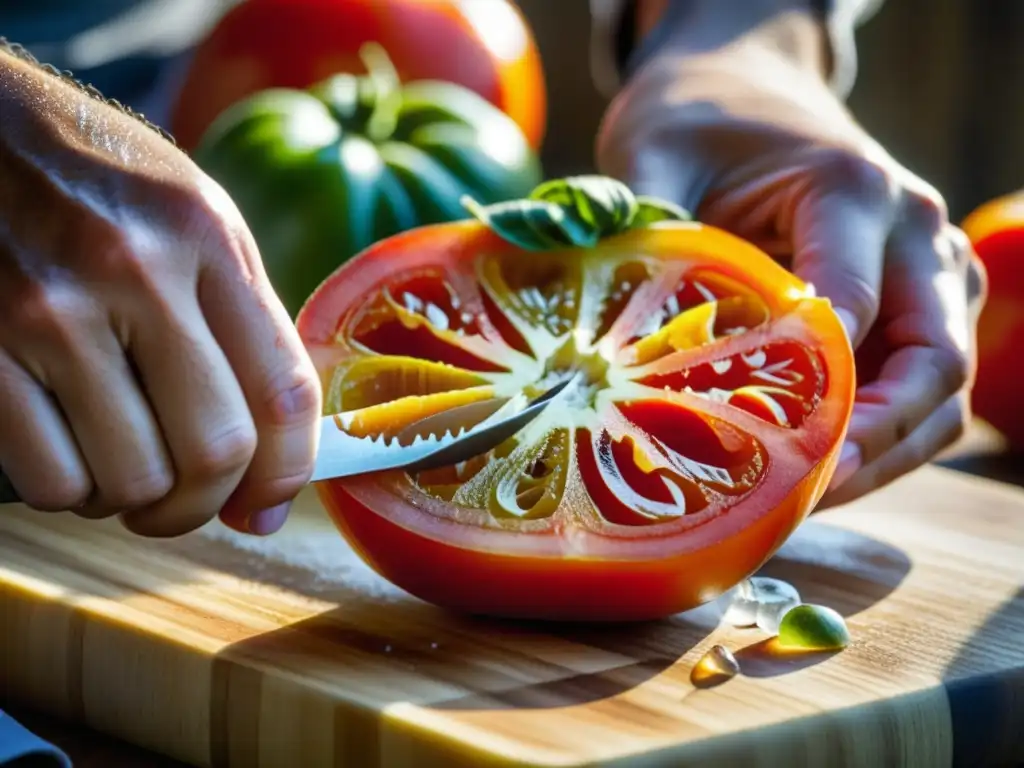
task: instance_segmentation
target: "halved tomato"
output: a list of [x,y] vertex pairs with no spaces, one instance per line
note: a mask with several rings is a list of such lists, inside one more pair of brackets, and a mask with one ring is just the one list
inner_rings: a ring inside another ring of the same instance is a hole
[[327,413],[339,413],[347,431],[401,449],[416,420],[473,402],[472,420],[521,407],[524,401],[567,377],[571,382],[537,419],[496,449],[459,465],[415,473],[388,471],[317,484],[322,502],[354,549],[381,575],[419,598],[458,610],[511,617],[575,620],[640,620],[674,614],[715,598],[758,569],[811,511],[831,477],[851,412],[855,381],[851,346],[830,304],[752,245],[712,226],[672,218],[609,179],[557,181],[558,194],[484,211],[481,219],[427,226],[382,240],[340,268],[311,296],[298,318],[299,330],[323,378]]

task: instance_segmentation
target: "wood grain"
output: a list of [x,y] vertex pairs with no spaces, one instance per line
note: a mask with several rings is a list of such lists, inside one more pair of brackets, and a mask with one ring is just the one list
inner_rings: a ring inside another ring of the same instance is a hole
[[[541,765],[545,766],[806,765],[985,765],[1024,760],[1019,732],[1024,708],[1024,493],[1008,486],[928,467],[856,505],[822,514],[806,524],[763,571],[792,581],[808,600],[829,604],[847,616],[855,642],[842,654],[783,657],[757,631],[720,627],[718,604],[661,622],[619,627],[545,626],[453,616],[409,597],[366,570],[335,533],[310,492],[282,534],[263,540],[242,538],[217,525],[175,541],[148,541],[129,536],[117,526],[9,509],[0,518],[0,689],[16,701],[96,728],[197,766],[424,766]],[[699,689],[689,679],[694,662],[715,642],[735,650],[742,675],[715,688]]]

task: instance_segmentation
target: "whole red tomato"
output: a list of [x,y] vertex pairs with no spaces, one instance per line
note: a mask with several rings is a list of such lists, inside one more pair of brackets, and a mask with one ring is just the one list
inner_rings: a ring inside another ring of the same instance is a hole
[[978,366],[972,396],[972,410],[998,429],[1016,449],[1024,451],[1024,411],[1020,407],[1021,382],[1024,378],[1024,358],[1019,349],[1024,339],[1024,189],[1017,192],[1000,197],[982,204],[966,218],[962,226],[985,267],[988,278],[988,296],[978,322]]
[[230,105],[255,92],[274,87],[303,89],[337,72],[366,72],[358,50],[372,40],[385,47],[403,81],[433,79],[451,81],[473,90],[510,115],[521,128],[533,148],[540,147],[546,124],[546,92],[541,61],[529,26],[512,0],[246,0],[228,12],[198,47],[172,113],[171,130],[182,147],[191,151],[214,118]]

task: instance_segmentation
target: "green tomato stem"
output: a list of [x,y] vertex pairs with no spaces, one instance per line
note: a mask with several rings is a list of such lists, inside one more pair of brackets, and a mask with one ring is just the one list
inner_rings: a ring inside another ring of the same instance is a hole
[[367,138],[376,143],[386,141],[395,131],[402,102],[400,77],[390,57],[384,47],[376,42],[367,42],[360,49],[359,54],[367,70],[369,80],[373,85],[373,105],[366,127]]
[[563,247],[594,247],[601,239],[665,221],[690,221],[692,217],[689,212],[669,202],[651,197],[637,196],[623,183],[610,177],[590,175],[550,180],[537,186],[526,199],[504,201],[485,207],[467,195],[462,198],[462,203],[470,214],[488,226],[501,237],[526,250],[542,251]]

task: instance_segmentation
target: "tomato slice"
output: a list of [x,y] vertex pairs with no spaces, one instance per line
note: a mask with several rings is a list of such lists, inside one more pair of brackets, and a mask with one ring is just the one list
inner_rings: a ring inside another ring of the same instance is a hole
[[852,405],[855,379],[850,344],[829,303],[755,247],[718,229],[692,222],[659,223],[607,237],[594,246],[524,251],[476,220],[420,228],[383,240],[340,268],[310,299],[298,318],[299,330],[324,380],[327,413],[341,413],[369,439],[385,434],[388,440],[426,415],[468,403],[494,401],[489,413],[571,376],[573,382],[538,418],[492,452],[457,465],[413,474],[395,470],[318,483],[319,496],[340,530],[360,555],[384,577],[421,599],[459,610],[503,616],[581,620],[632,620],[662,617],[713,599],[756,570],[808,514],[831,478]]

